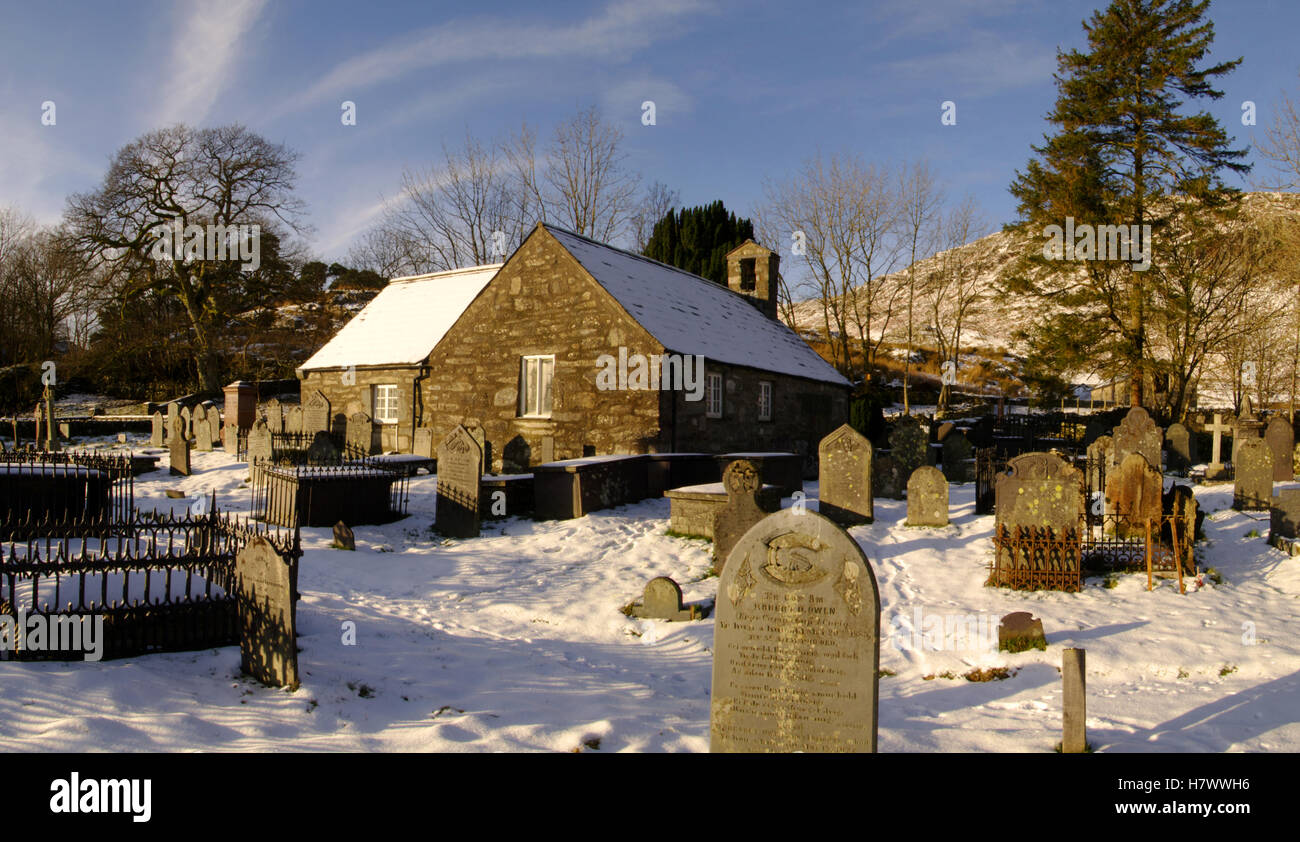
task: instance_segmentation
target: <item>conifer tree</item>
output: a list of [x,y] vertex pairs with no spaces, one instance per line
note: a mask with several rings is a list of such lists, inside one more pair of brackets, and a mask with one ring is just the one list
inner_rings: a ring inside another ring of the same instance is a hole
[[[1209,112],[1192,110],[1195,100],[1222,98],[1213,81],[1239,66],[1241,58],[1204,67],[1214,36],[1213,23],[1204,17],[1210,0],[1115,0],[1084,23],[1089,48],[1058,53],[1057,100],[1047,119],[1056,128],[1010,187],[1019,204],[1020,225],[1032,231],[1073,224],[1138,226],[1130,231],[1149,230],[1155,246],[1176,215],[1230,204],[1237,194],[1221,181],[1223,171],[1246,173],[1245,150],[1234,150],[1222,126]],[[1142,405],[1147,361],[1147,314],[1154,277],[1139,269],[1140,259],[1116,260],[1114,253],[1072,262],[1034,251],[1012,283],[1013,289],[1053,299],[1057,315],[1037,327],[1035,346],[1038,355],[1066,367],[1085,358],[1109,357],[1116,371],[1130,378],[1131,405]],[[1134,252],[1153,244],[1134,242]]]
[[655,226],[643,252],[645,256],[672,265],[720,284],[726,285],[726,271],[725,254],[754,236],[752,220],[737,218],[720,200],[708,205],[669,211]]

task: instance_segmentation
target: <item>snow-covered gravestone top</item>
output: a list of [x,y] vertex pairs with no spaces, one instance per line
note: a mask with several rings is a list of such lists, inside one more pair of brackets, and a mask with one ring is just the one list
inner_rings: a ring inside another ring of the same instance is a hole
[[873,449],[869,440],[846,423],[829,434],[820,442],[818,450],[819,464],[819,511],[837,523],[849,525],[873,522],[874,516],[872,482],[872,463]]
[[436,529],[444,535],[461,538],[478,537],[480,529],[480,513],[479,509],[482,459],[482,450],[473,435],[461,424],[438,446],[436,498]]
[[711,699],[711,751],[718,752],[870,752],[876,751],[880,604],[874,572],[861,548],[844,530],[820,514],[787,509],[762,518],[734,546],[719,581]]

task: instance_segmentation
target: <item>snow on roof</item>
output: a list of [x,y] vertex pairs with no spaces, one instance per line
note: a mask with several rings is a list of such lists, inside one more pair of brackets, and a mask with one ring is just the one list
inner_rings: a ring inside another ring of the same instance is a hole
[[448,330],[501,267],[500,263],[394,279],[329,341],[300,368],[307,370],[360,366],[415,365],[426,359]]
[[783,323],[767,318],[745,298],[720,285],[671,266],[597,242],[551,225],[543,226],[617,300],[622,307],[668,351],[684,354],[701,354],[706,359],[847,386],[849,382]]

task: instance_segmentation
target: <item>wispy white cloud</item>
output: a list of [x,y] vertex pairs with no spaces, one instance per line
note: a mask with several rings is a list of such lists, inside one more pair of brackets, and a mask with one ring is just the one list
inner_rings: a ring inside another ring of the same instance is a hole
[[623,58],[642,50],[678,30],[688,17],[713,10],[710,0],[666,0],[657,4],[638,0],[617,0],[592,17],[578,22],[555,24],[502,19],[449,22],[386,44],[343,61],[285,106],[289,112],[336,99],[346,99],[369,87],[427,69],[459,63],[578,57]]
[[175,7],[174,31],[171,36],[172,50],[163,77],[163,82],[150,123],[160,125],[182,122],[201,123],[235,80],[236,63],[248,43],[248,36],[263,12],[267,0],[190,0]]

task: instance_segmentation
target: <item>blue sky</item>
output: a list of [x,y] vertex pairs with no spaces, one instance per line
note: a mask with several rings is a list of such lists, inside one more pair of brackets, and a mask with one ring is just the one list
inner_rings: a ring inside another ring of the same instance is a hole
[[[857,3],[745,3],[728,0],[549,0],[543,3],[329,2],[245,0],[111,3],[11,2],[0,4],[0,205],[16,205],[44,222],[58,219],[68,193],[96,188],[114,151],[149,130],[180,121],[202,126],[239,122],[300,152],[298,195],[308,204],[311,250],[325,259],[343,259],[353,238],[399,190],[402,169],[436,164],[444,142],[455,146],[468,132],[487,141],[528,121],[545,137],[556,122],[593,103],[625,132],[629,166],[678,190],[686,205],[722,199],[734,210],[748,214],[763,197],[763,180],[787,177],[812,153],[852,152],[877,163],[927,158],[952,196],[974,195],[995,227],[1015,212],[1006,187],[1047,127],[1042,117],[1054,102],[1055,49],[1083,46],[1082,22],[1103,0],[885,0]],[[1300,93],[1300,4],[1292,0],[1215,0],[1209,13],[1216,26],[1215,60],[1245,56],[1244,64],[1224,81],[1225,99],[1208,105],[1243,146],[1262,135],[1281,92]],[[939,109],[946,99],[957,104],[957,126],[941,126]],[[1258,126],[1241,125],[1242,101],[1256,101]],[[356,102],[357,126],[342,126],[339,104]],[[657,125],[641,125],[641,102],[656,101]],[[41,125],[41,102],[56,103],[57,125]]]

